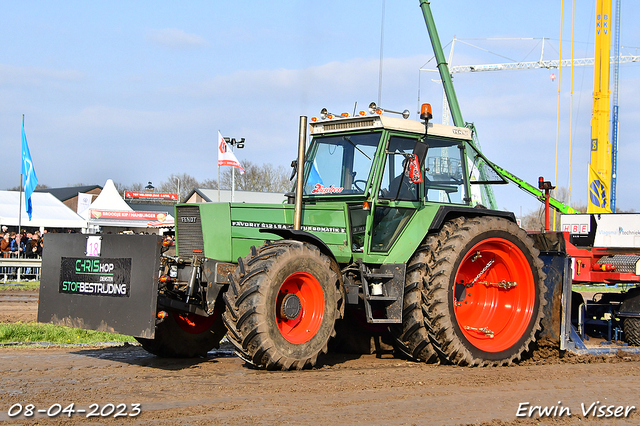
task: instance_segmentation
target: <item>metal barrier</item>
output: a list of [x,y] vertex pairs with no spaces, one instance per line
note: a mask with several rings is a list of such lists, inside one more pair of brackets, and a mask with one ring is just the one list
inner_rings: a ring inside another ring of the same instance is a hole
[[40,280],[40,276],[42,261],[42,259],[12,258],[0,258],[0,276],[4,276],[3,282],[7,282],[12,276],[17,282],[25,278],[23,277],[29,277],[29,279]]

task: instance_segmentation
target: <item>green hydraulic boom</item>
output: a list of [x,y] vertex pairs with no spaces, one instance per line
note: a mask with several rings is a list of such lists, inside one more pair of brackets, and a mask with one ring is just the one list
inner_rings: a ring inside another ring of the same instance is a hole
[[[451,114],[455,126],[466,127],[473,130],[475,140],[476,133],[473,124],[464,122],[453,84],[451,74],[448,67],[430,7],[430,2],[427,0],[420,0],[420,4],[436,60],[439,73],[441,78]],[[503,178],[516,184],[519,188],[532,195],[542,202],[545,200],[545,193],[534,186],[517,177],[503,168],[490,161],[480,153],[480,147],[476,140],[474,147],[486,164]],[[575,209],[553,198],[550,198],[549,206],[564,214],[571,214],[578,213]],[[495,209],[496,203],[493,193],[490,189],[485,189],[485,195],[490,208]],[[488,180],[484,174],[484,169],[480,168],[480,177],[483,182]]]
[[[492,166],[504,177],[514,183],[524,191],[534,196],[544,203],[545,201],[545,193],[537,188],[529,184],[525,181],[512,174],[506,170],[492,163]],[[549,203],[550,207],[551,207],[563,214],[573,214],[580,213],[571,207],[551,197],[550,196]]]

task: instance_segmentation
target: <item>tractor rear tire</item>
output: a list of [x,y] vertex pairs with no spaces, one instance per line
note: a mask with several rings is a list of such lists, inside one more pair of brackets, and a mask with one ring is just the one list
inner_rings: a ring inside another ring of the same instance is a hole
[[546,289],[539,252],[525,232],[514,223],[506,219],[494,217],[461,218],[446,223],[436,237],[431,239],[427,263],[430,273],[425,295],[429,305],[427,315],[435,339],[434,347],[446,361],[453,364],[474,366],[489,365],[508,365],[519,360],[528,350],[541,326]]
[[429,276],[427,268],[427,256],[430,247],[428,242],[419,247],[416,253],[408,263],[407,268],[404,291],[403,320],[402,325],[390,327],[395,339],[395,346],[400,355],[415,361],[423,361],[429,363],[437,363],[439,359],[438,355],[432,344],[433,333],[426,315],[427,304],[425,297],[425,283]]
[[339,278],[331,259],[313,245],[291,240],[280,240],[257,248],[252,247],[250,254],[238,260],[238,266],[232,275],[229,290],[223,295],[227,308],[223,317],[228,330],[228,337],[240,357],[250,364],[271,370],[301,369],[314,366],[320,354],[327,352],[329,339],[335,335],[335,322],[338,317],[342,297],[339,288]]
[[220,342],[226,333],[220,310],[216,309],[212,316],[204,317],[193,314],[181,314],[174,312],[168,312],[168,317],[156,326],[155,339],[136,338],[145,350],[160,357],[177,358],[205,357],[210,350],[218,348]]
[[636,346],[640,346],[640,318],[625,318],[623,324],[623,329],[625,337],[625,341],[631,345]]

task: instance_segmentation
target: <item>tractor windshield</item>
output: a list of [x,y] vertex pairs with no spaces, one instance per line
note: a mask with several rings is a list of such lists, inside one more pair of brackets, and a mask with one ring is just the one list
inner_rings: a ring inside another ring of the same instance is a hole
[[330,136],[314,138],[305,168],[307,177],[304,189],[304,195],[322,195],[363,194],[370,176],[381,133],[376,132],[372,133]]

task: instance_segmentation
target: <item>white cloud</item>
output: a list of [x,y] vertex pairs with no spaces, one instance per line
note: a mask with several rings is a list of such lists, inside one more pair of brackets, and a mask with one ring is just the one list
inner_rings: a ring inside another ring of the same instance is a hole
[[[366,59],[358,58],[343,62],[332,62],[318,66],[299,69],[243,70],[224,75],[217,75],[207,80],[168,88],[169,95],[198,99],[209,99],[223,103],[244,102],[247,98],[259,102],[267,102],[271,105],[279,103],[290,108],[292,101],[303,97],[319,109],[320,105],[332,107],[325,102],[333,103],[333,109],[340,106],[335,103],[345,103],[350,106],[355,101],[368,103],[377,99],[378,89],[378,73],[379,63],[377,59]],[[413,86],[417,81],[416,65],[425,60],[421,55],[407,58],[386,59],[384,63],[383,92],[383,102],[389,109],[411,107],[406,101],[416,95]]]
[[199,35],[186,33],[185,31],[175,28],[166,28],[168,29],[148,30],[145,39],[156,44],[173,49],[179,49],[204,46],[208,44],[207,40]]
[[78,135],[87,136],[93,132],[119,134],[126,132],[134,132],[134,134],[140,134],[167,131],[174,131],[192,126],[197,122],[200,122],[206,118],[206,113],[193,110],[183,112],[175,111],[139,110],[101,105],[93,105],[84,108],[76,113],[59,118],[56,127],[63,131],[63,129]]

